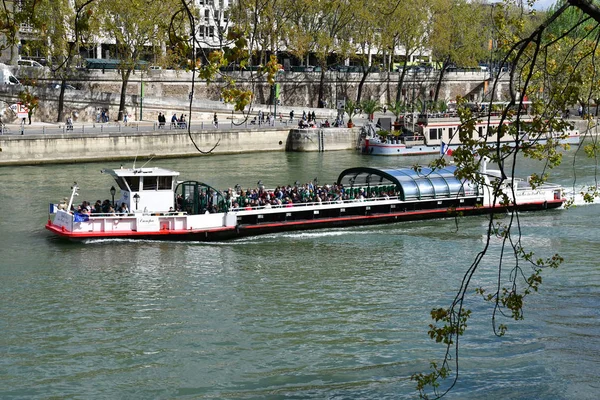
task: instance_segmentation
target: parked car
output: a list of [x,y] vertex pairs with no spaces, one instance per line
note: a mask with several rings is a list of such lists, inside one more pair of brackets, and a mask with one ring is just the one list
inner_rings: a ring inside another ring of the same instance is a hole
[[18,66],[30,67],[37,68],[44,68],[44,66],[38,62],[34,60],[26,59],[22,59],[18,60]]
[[[58,90],[61,88],[61,84],[59,83],[52,83],[48,84],[48,86],[49,89]],[[65,90],[77,90],[77,88],[69,84],[65,84]]]

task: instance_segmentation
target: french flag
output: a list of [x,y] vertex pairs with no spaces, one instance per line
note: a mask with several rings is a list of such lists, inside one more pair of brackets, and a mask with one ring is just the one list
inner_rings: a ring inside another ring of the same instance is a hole
[[452,156],[453,152],[453,151],[449,146],[449,145],[442,141],[440,149],[440,155],[443,156],[445,155]]

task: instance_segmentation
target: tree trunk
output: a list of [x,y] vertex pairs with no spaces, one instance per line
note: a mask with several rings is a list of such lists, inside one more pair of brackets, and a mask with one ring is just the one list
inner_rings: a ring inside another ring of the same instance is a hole
[[398,87],[396,97],[396,102],[401,102],[402,90],[405,76],[406,72],[407,62],[408,56],[407,56],[404,61],[402,71],[399,75],[398,82]]
[[125,110],[126,96],[126,92],[128,83],[132,70],[130,69],[125,69],[121,71],[122,81],[122,85],[120,97],[118,116],[118,121],[123,121],[124,112]]
[[66,83],[66,78],[63,77],[61,80],[61,84],[59,98],[57,113],[57,122],[60,122],[59,123],[63,120],[64,102],[65,87]]
[[434,97],[433,102],[434,100],[434,104],[438,101],[440,89],[441,89],[441,85],[444,77],[445,71],[450,61],[450,59],[448,58],[444,60],[442,64],[442,68],[440,72],[436,86]]
[[367,77],[370,71],[370,66],[366,66],[365,68],[364,66],[363,74],[360,82],[359,83],[357,91],[357,98],[356,103],[360,103],[361,100],[362,90]]
[[324,104],[324,92],[326,68],[326,64],[320,63],[321,68],[321,72],[319,86],[317,107],[322,108]]

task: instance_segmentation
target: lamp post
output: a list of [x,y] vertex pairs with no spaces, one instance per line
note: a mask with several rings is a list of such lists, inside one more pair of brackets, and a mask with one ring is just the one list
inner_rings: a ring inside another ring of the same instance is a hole
[[114,186],[111,186],[110,191],[110,193],[112,197],[112,204],[113,208],[115,207],[114,196],[115,198],[116,190]]
[[144,70],[140,71],[140,112],[139,121],[142,121],[143,119],[143,106],[144,90],[143,71]]
[[138,193],[136,193],[133,197],[135,202],[136,210],[137,212],[138,208],[138,205],[140,197]]

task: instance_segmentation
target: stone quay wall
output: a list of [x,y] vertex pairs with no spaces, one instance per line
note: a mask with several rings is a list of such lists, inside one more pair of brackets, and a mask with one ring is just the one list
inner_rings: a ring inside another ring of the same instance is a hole
[[130,160],[136,157],[144,157],[169,158],[198,156],[203,155],[194,146],[192,139],[202,151],[208,151],[218,143],[217,147],[213,150],[212,154],[231,154],[253,152],[276,151],[312,151],[346,150],[355,148],[358,133],[356,129],[336,128],[293,131],[279,129],[194,132],[190,138],[186,132],[173,131],[165,132],[152,132],[88,134],[32,135],[12,135],[0,136],[0,165],[27,165],[57,163],[67,163],[112,160]]
[[[159,112],[165,113],[168,117],[174,114],[189,114],[189,102],[192,74],[188,72],[165,70],[151,70],[132,74],[127,86],[126,111],[135,119],[156,120]],[[362,75],[358,73],[342,73],[330,71],[324,74],[324,94],[328,108],[317,108],[318,93],[321,73],[280,72],[277,76],[277,82],[280,86],[280,101],[276,114],[286,116],[293,109],[297,117],[303,111],[314,110],[320,118],[336,118],[336,103],[355,98]],[[85,70],[68,82],[81,90],[67,90],[65,94],[65,112],[80,121],[95,121],[97,109],[108,109],[111,120],[116,119],[119,109],[119,95],[122,85],[120,74],[114,70]],[[229,117],[239,121],[242,115],[233,111],[233,105],[220,102],[220,90],[225,83],[218,79],[209,84],[201,80],[195,82],[191,117],[197,120],[210,121],[215,111],[220,115],[220,122]],[[488,74],[480,72],[446,73],[439,99],[451,100],[461,95],[480,102],[487,89]],[[276,112],[272,105],[271,88],[265,78],[252,71],[242,72],[228,72],[238,84],[254,93],[252,112],[256,114],[259,110]],[[364,83],[362,99],[374,99],[385,105],[395,100],[399,73],[370,73]],[[36,82],[33,90],[41,99],[39,109],[35,111],[34,118],[39,121],[56,122],[59,90],[48,88],[48,83],[55,82],[50,75],[28,77]],[[401,98],[406,101],[413,99],[431,99],[437,80],[437,73],[406,75]],[[18,92],[23,89],[2,87],[0,91],[8,101],[16,101]],[[507,84],[501,80],[495,100],[502,100],[502,94]]]

